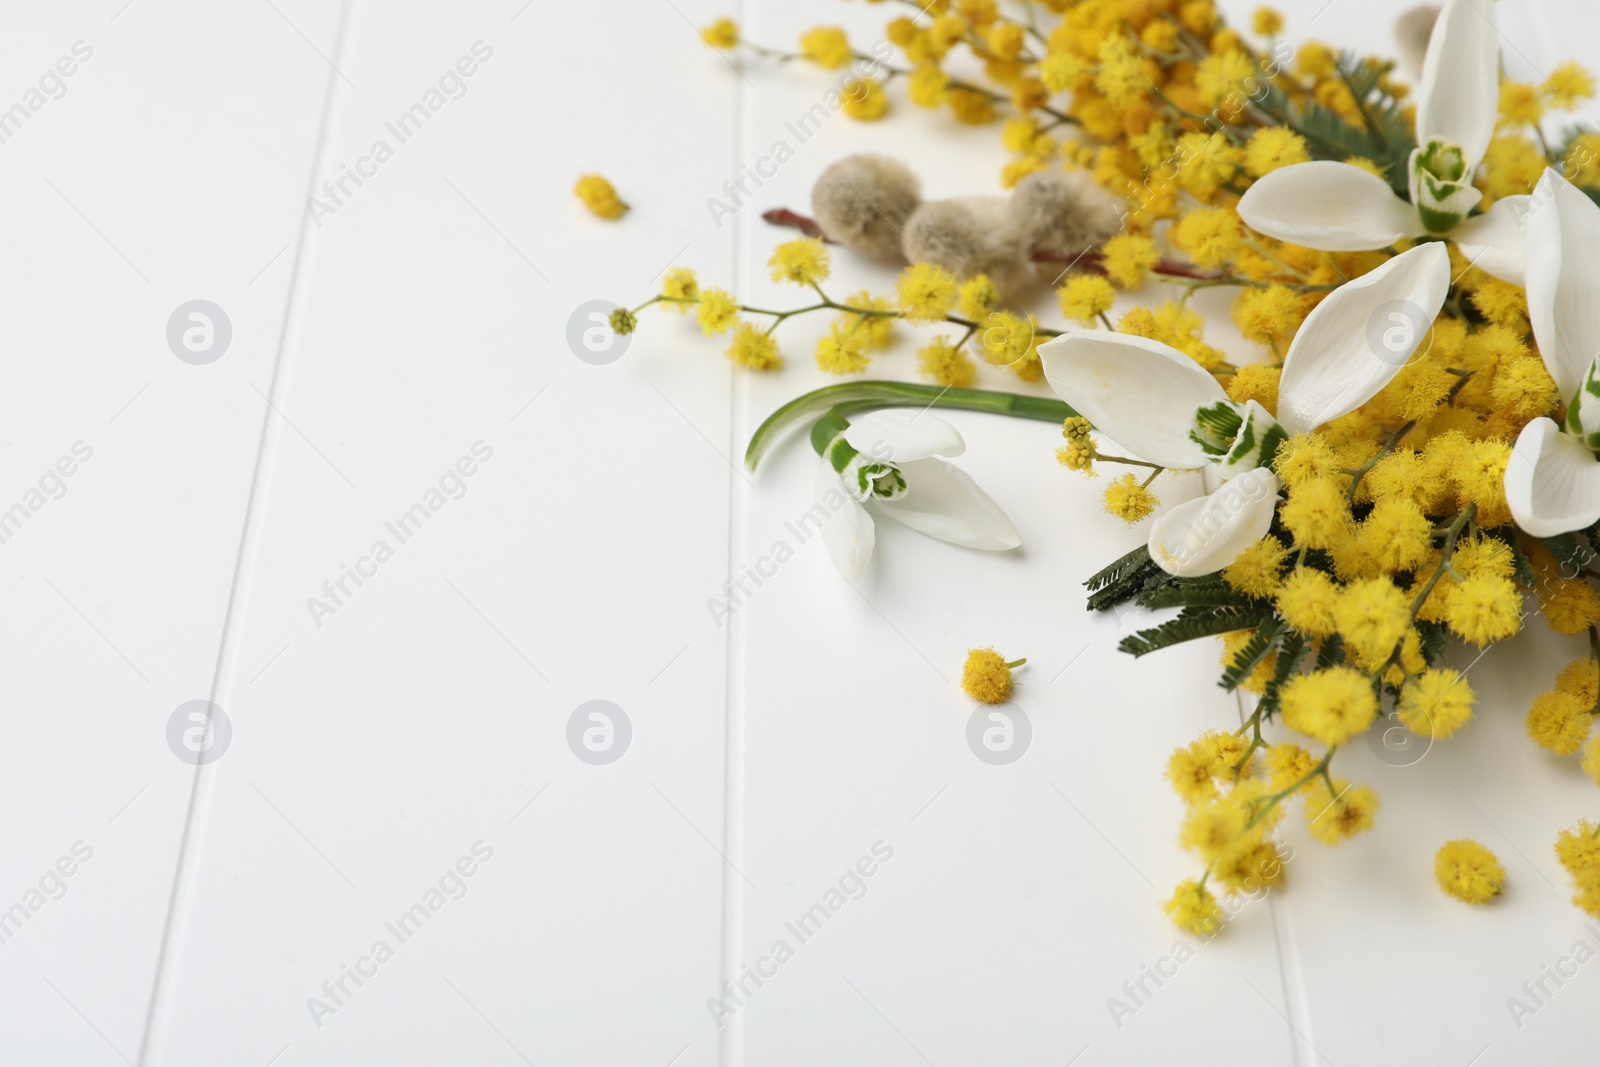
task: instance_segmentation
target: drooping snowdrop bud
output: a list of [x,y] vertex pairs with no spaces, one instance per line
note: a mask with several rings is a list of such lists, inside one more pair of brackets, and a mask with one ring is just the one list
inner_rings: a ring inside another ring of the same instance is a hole
[[[1013,224],[1024,235],[1031,249],[1069,258],[1101,245],[1121,229],[1121,213],[1116,202],[1087,172],[1048,169],[1034,172],[1021,180],[1013,190],[1009,204]],[[1060,266],[1051,265],[1051,277],[1060,272]]]
[[831,164],[816,181],[812,193],[812,207],[816,222],[830,239],[858,251],[882,258],[897,259],[901,258],[901,237],[909,218],[921,203],[919,179],[900,161],[881,155],[855,154]]
[[996,197],[970,197],[950,200],[930,201],[917,208],[908,221],[903,234],[903,252],[909,261],[930,263],[959,280],[985,274],[1002,293],[1014,293],[1030,278],[1026,239],[1014,220],[1007,201]]

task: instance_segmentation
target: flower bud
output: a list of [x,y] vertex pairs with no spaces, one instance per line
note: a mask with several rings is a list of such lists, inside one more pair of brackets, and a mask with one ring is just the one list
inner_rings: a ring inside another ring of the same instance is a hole
[[[1009,211],[1014,227],[1027,236],[1033,250],[1071,258],[1089,249],[1098,247],[1121,229],[1122,215],[1115,200],[1097,184],[1087,172],[1046,169],[1029,174],[1017,184],[1010,198]],[[1060,272],[1060,266],[1051,268],[1051,278]]]
[[900,161],[880,155],[858,154],[843,158],[828,167],[817,180],[812,190],[812,209],[816,222],[829,239],[866,254],[891,259],[901,257],[901,232],[921,201],[919,183],[915,175]]
[[1029,277],[1026,244],[1009,211],[1006,200],[995,197],[973,197],[926,202],[912,214],[904,229],[902,245],[907,260],[930,263],[959,281],[985,274],[1002,293],[1014,293]]

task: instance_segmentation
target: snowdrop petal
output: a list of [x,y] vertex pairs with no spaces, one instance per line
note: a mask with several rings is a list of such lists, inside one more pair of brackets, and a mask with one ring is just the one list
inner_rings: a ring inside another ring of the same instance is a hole
[[1153,560],[1168,573],[1182,578],[1213,574],[1235,561],[1243,551],[1269,533],[1278,497],[1279,482],[1269,470],[1257,469],[1225,482],[1215,492],[1168,509],[1154,520],[1149,537],[1149,551]]
[[1449,0],[1434,25],[1417,94],[1416,132],[1420,144],[1437,137],[1456,143],[1464,152],[1470,174],[1483,157],[1492,136],[1498,108],[1500,51],[1494,0]]
[[954,456],[963,453],[965,446],[960,433],[948,422],[923,410],[883,409],[868,412],[854,418],[844,433],[845,441],[868,459],[898,463],[923,459],[935,455]]
[[1546,170],[1531,199],[1526,231],[1526,284],[1530,318],[1543,360],[1559,388],[1563,399],[1570,402],[1581,384],[1595,355],[1600,355],[1600,304],[1595,286],[1600,276],[1600,207],[1554,170]]
[[1162,343],[1145,338],[1099,331],[1071,331],[1038,347],[1047,379],[1056,392],[1103,434],[1135,458],[1182,470],[1207,464],[1211,458],[1189,435],[1197,409],[1227,396],[1215,379],[1192,359]]
[[1538,418],[1524,428],[1509,459],[1504,482],[1507,504],[1518,527],[1536,537],[1548,537],[1589,527],[1600,520],[1600,464],[1594,452],[1576,438],[1562,432],[1555,422],[1547,418]]
[[908,487],[906,495],[895,501],[877,501],[874,506],[885,516],[932,537],[966,547],[992,551],[1014,549],[1022,543],[1017,530],[1001,508],[961,469],[937,459],[925,459],[902,464]]
[[1267,174],[1252,186],[1238,203],[1238,214],[1255,231],[1294,244],[1326,251],[1355,251],[1387,248],[1402,238],[1420,236],[1425,232],[1415,207],[1395,193],[1386,181],[1360,168],[1335,161],[1315,161],[1285,167]]
[[1380,391],[1403,368],[1441,309],[1450,283],[1449,257],[1444,244],[1432,241],[1399,255],[1375,270],[1336,289],[1305,319],[1284,361],[1277,419],[1291,434],[1305,432],[1357,409]]
[[1469,262],[1496,278],[1520,286],[1524,285],[1525,228],[1531,198],[1527,196],[1510,196],[1498,200],[1487,212],[1462,222],[1449,236]]
[[821,523],[822,539],[829,556],[840,573],[852,582],[859,581],[864,575],[875,546],[875,529],[872,517],[860,503],[846,493],[839,477],[826,462],[818,461],[814,494],[819,505],[828,513]]

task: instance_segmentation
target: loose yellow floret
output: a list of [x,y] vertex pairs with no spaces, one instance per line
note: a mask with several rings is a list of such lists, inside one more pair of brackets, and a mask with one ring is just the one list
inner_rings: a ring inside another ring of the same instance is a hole
[[1505,883],[1505,870],[1492,852],[1480,843],[1469,839],[1447,841],[1438,851],[1435,858],[1435,874],[1440,887],[1447,893],[1470,904],[1484,904],[1500,893]]
[[962,676],[962,689],[973,698],[986,704],[1000,704],[1009,699],[1013,688],[1012,669],[1026,661],[1020,660],[1009,662],[992,648],[969,649]]
[[598,217],[609,220],[619,219],[629,210],[629,206],[621,200],[611,182],[602,176],[595,174],[588,174],[580,177],[574,187],[574,193],[587,208]]

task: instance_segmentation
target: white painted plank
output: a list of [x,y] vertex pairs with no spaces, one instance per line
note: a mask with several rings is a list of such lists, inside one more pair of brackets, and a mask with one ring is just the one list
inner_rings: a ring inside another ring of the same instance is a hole
[[[340,63],[357,87],[340,86],[323,172],[332,177],[386,139],[395,152],[314,231],[275,401],[285,416],[271,431],[224,683],[239,741],[208,773],[152,1044],[152,1063],[265,1062],[287,1046],[279,1064],[494,1062],[713,1062],[716,1048],[694,1030],[719,970],[725,644],[703,605],[726,570],[729,366],[682,322],[654,311],[619,362],[592,366],[567,348],[568,315],[593,298],[641,301],[679,253],[726,278],[732,244],[693,209],[726,171],[737,83],[672,6],[552,8],[489,3],[357,5]],[[615,701],[631,720],[631,745],[615,764],[590,766],[567,747],[569,716],[591,700]],[[387,928],[479,842],[494,855],[410,937]],[[403,145],[388,127],[464,56],[478,56],[477,72]],[[635,209],[621,227],[587,217],[569,190],[584,170],[609,174]],[[476,448],[478,470],[404,541],[390,526]],[[322,592],[348,566],[370,572],[362,586]],[[254,663],[287,646],[276,666],[252,684]],[[394,551],[384,563],[362,562],[380,539]],[[380,966],[365,958],[380,939],[395,953]],[[345,965],[375,972],[360,987],[343,977]],[[334,608],[314,622],[308,597]]]
[[[10,724],[0,763],[0,801],[11,828],[0,866],[0,908],[12,909],[0,967],[8,1023],[0,1029],[0,1062],[112,1064],[139,1056],[193,774],[166,746],[167,718],[181,703],[209,696],[265,406],[250,384],[269,380],[283,314],[292,238],[315,141],[327,69],[270,7],[194,3],[108,3],[10,7],[0,61],[6,71],[0,185],[7,199],[0,270],[7,306],[8,375],[1,400],[0,498],[10,513],[0,560]],[[181,362],[167,344],[167,323],[175,308],[198,297],[222,306],[232,324],[231,346],[210,366]],[[287,2],[283,10],[314,29],[323,21],[318,8]]]

